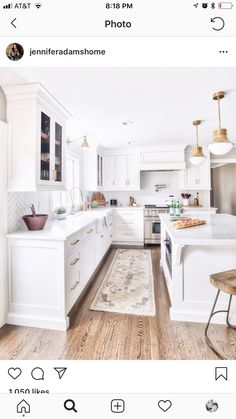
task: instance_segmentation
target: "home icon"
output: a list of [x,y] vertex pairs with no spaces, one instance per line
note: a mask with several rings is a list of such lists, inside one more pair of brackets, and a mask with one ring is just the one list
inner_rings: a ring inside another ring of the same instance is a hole
[[30,413],[30,405],[23,399],[17,406],[17,413]]

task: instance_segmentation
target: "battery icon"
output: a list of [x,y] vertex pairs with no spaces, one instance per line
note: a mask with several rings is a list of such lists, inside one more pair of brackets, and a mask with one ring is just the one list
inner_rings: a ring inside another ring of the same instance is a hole
[[222,2],[218,3],[218,8],[221,9],[232,9],[233,7],[233,3],[231,2]]

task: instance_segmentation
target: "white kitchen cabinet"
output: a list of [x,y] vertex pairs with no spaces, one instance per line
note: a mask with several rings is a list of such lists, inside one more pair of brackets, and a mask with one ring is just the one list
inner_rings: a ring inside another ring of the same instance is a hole
[[206,157],[205,161],[201,165],[197,166],[191,164],[190,159],[192,151],[192,147],[188,147],[186,151],[186,169],[184,173],[184,189],[191,190],[211,190],[210,177],[210,158],[208,149],[205,147],[203,150],[203,152]]
[[111,191],[115,189],[115,156],[113,155],[108,154],[104,154],[103,163],[103,189],[106,191]]
[[55,190],[61,190],[65,189],[65,166],[64,162],[65,158],[65,120],[71,116],[59,102],[53,97],[39,84],[29,84],[10,86],[5,86],[3,89],[6,95],[7,103],[8,145],[8,191],[15,191]]
[[114,244],[130,244],[143,245],[144,241],[144,221],[143,208],[127,209],[120,208],[115,210],[114,227]]
[[92,148],[82,150],[83,162],[83,191],[92,191],[103,190],[104,177],[103,162],[104,157],[103,156],[103,150],[98,147],[90,147]]
[[96,242],[95,247],[96,253],[95,251],[96,257],[96,265],[98,265],[111,245],[113,240],[113,211],[109,211],[111,212],[107,214],[107,216],[100,218],[97,223],[97,227]]
[[96,263],[95,254],[96,251],[95,246],[95,224],[84,230],[84,240],[81,249],[82,271],[83,280],[85,284],[86,284],[92,275],[96,267]]
[[140,190],[140,159],[139,154],[131,154],[122,152],[124,153],[117,153],[105,154],[104,159],[104,190],[118,190]]
[[69,325],[69,321],[68,314],[78,298],[85,288],[96,267],[95,260],[95,236],[96,222],[69,237],[66,241],[60,240],[36,239],[32,240],[26,236],[24,240],[15,238],[9,240],[9,294],[7,323],[21,325],[61,330],[66,330]]

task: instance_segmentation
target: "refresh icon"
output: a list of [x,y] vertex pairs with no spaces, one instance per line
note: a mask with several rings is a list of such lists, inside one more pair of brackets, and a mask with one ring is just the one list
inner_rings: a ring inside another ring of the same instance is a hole
[[212,27],[213,30],[217,31],[221,31],[225,26],[225,22],[223,18],[219,17],[213,17],[215,18],[211,18],[211,22],[214,23],[218,24],[217,25]]

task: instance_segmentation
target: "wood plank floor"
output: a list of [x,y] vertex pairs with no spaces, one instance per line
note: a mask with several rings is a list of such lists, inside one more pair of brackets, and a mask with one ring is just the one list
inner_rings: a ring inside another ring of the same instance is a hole
[[[115,248],[111,250],[86,295],[71,320],[70,329],[66,332],[51,331],[42,329],[6,325],[0,331],[0,359],[19,359],[23,360],[48,359],[52,360],[57,359],[110,360],[108,359],[132,360],[169,359],[173,360],[210,359],[217,359],[216,355],[209,349],[204,340],[204,325],[200,324],[169,321],[169,300],[162,272],[159,267],[160,253],[159,247],[151,247],[155,283],[155,291],[157,310],[157,317],[143,317],[90,311],[89,308],[96,293],[110,265],[115,253]],[[213,325],[210,330],[211,335],[222,352],[228,355],[229,359],[236,359],[236,333],[224,326]]]

